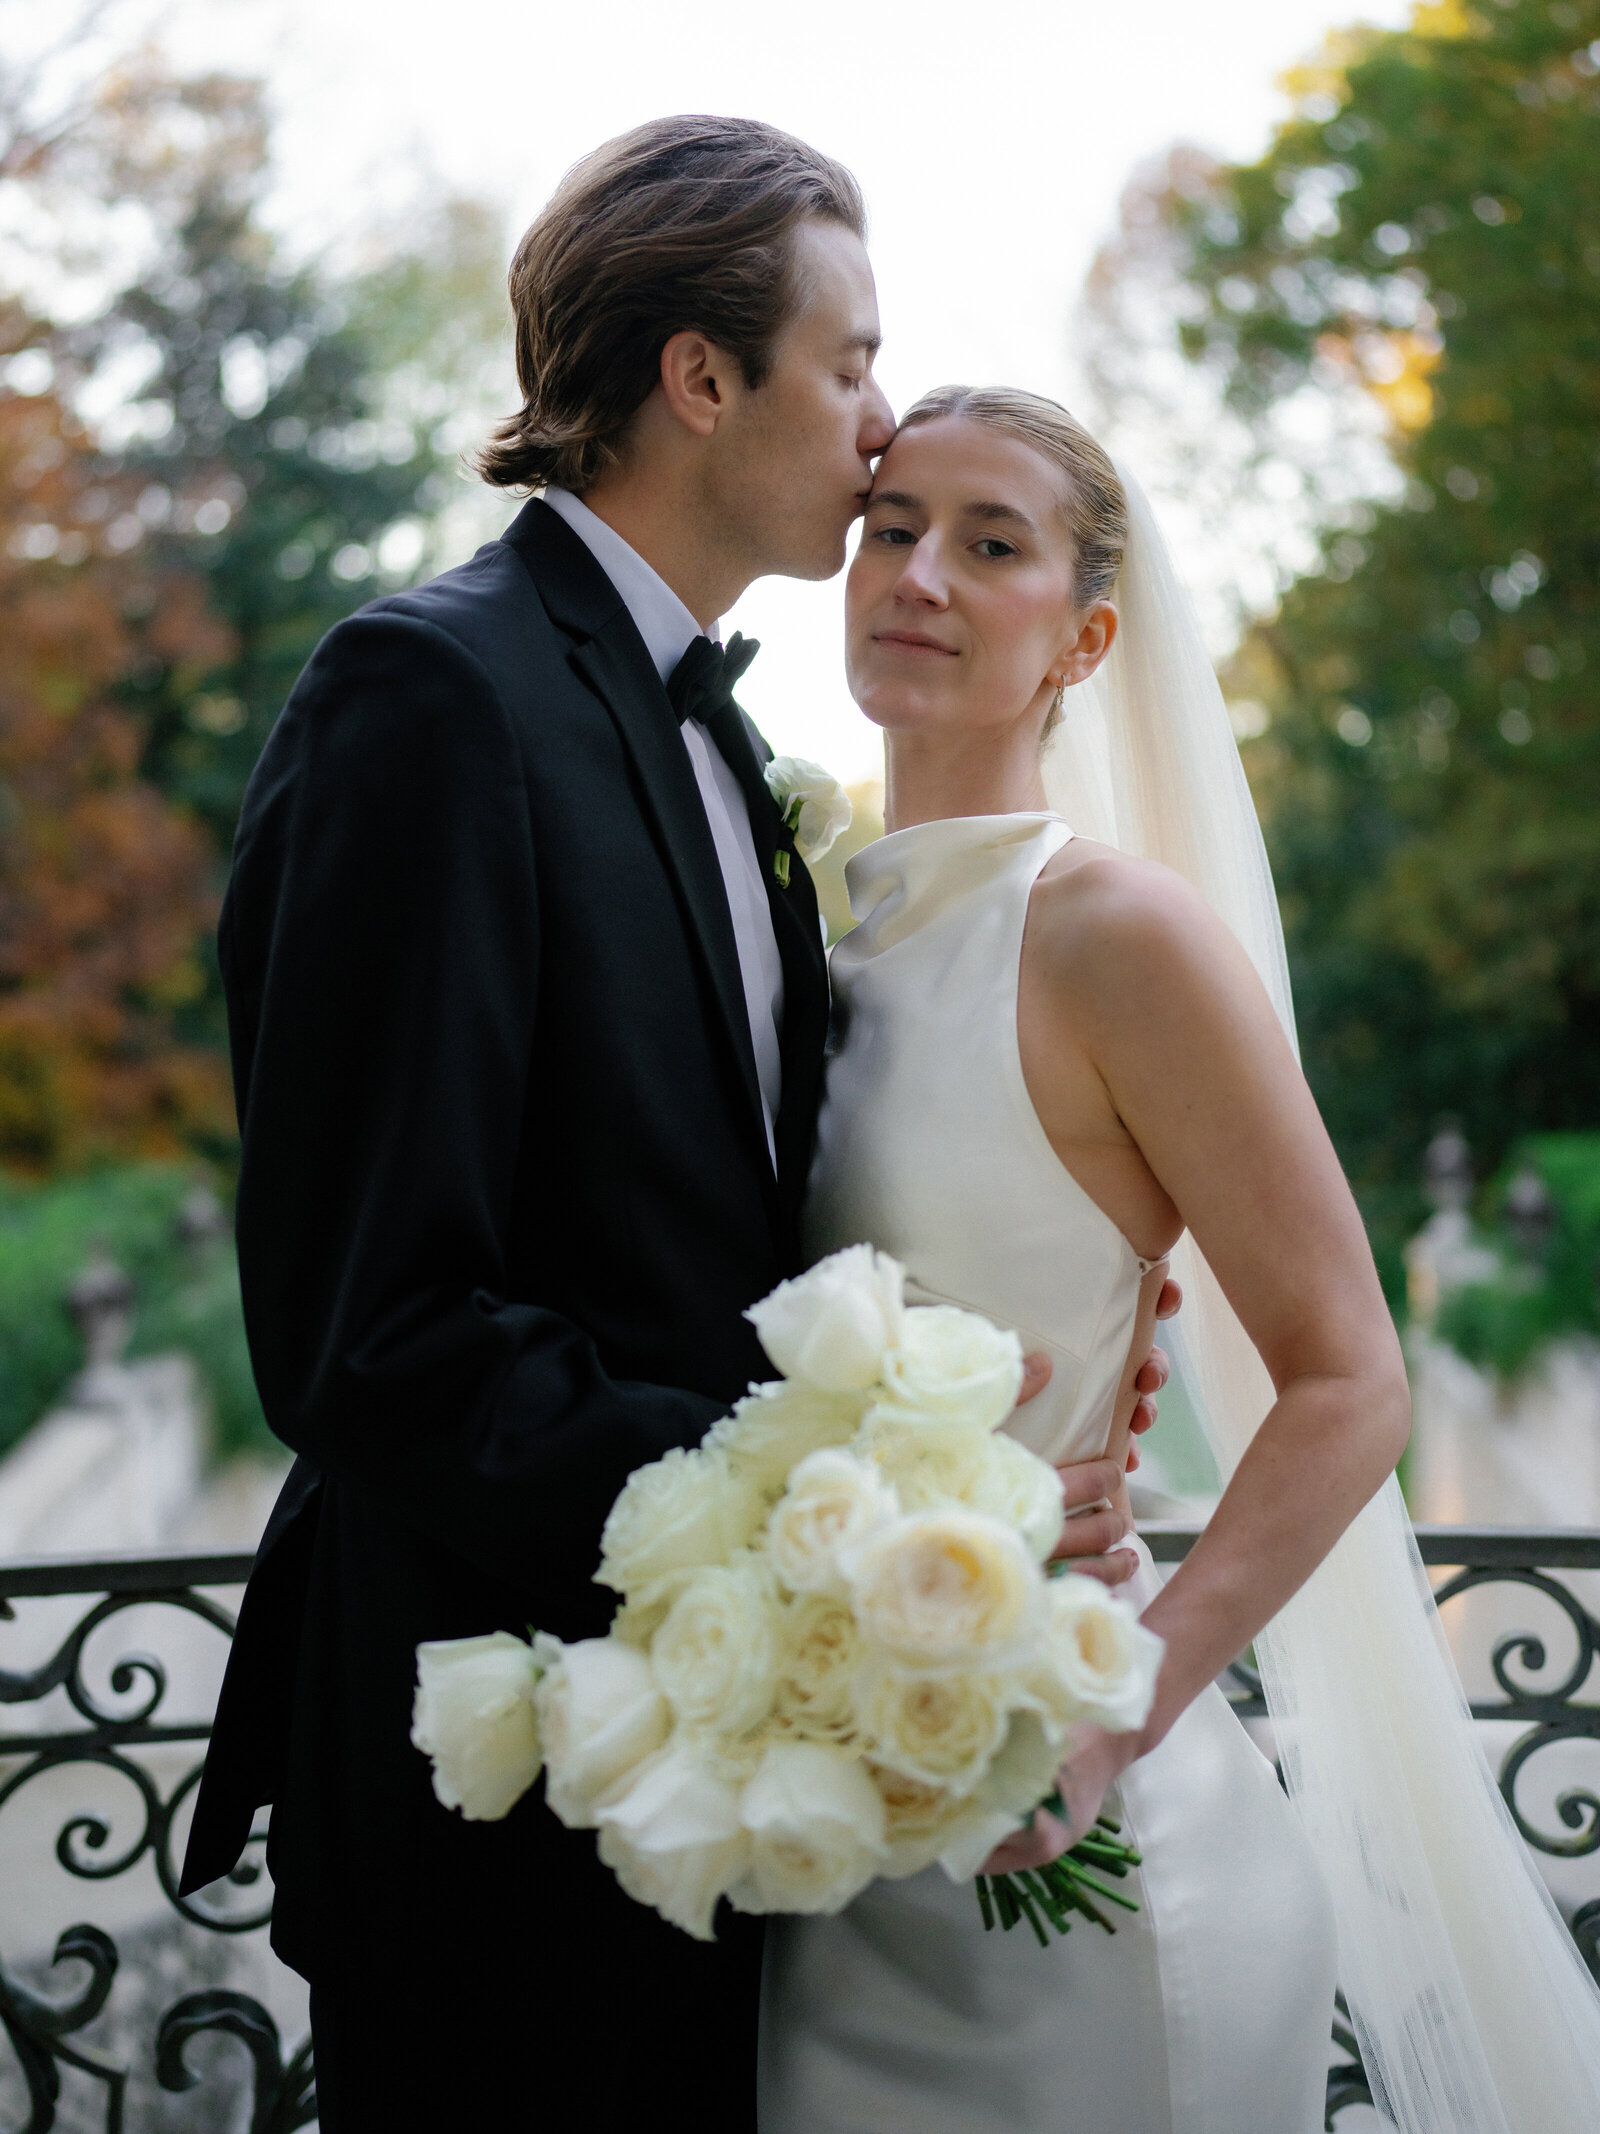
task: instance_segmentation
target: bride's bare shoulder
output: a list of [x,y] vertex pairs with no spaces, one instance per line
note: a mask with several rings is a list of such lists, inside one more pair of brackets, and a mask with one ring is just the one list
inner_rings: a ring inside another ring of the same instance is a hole
[[1086,1006],[1095,1001],[1122,1008],[1131,991],[1199,989],[1229,993],[1244,979],[1249,966],[1233,936],[1186,880],[1169,867],[1076,837],[1054,857],[1038,879],[1030,906],[1027,949],[1038,973]]

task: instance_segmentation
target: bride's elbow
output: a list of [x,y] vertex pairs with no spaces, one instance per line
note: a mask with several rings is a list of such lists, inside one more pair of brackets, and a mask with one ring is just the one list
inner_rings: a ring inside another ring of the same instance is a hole
[[1362,1403],[1366,1428],[1375,1458],[1386,1475],[1396,1467],[1405,1451],[1411,1434],[1412,1410],[1409,1384],[1403,1365],[1397,1364],[1374,1377],[1369,1384]]

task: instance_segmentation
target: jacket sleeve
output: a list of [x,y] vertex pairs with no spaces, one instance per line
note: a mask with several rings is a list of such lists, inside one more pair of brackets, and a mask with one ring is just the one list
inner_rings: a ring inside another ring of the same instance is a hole
[[243,1139],[237,1227],[248,1333],[264,1408],[275,1433],[329,1476],[369,1493],[410,1526],[523,1590],[558,1591],[593,1575],[603,1519],[628,1473],[672,1446],[696,1442],[724,1405],[707,1395],[608,1378],[588,1337],[556,1312],[507,1297],[506,1244],[515,1178],[530,1162],[521,1141],[536,1028],[540,940],[538,882],[522,765],[508,718],[486,673],[464,648],[425,620],[378,610],[342,624],[318,650],[269,742],[247,797],[221,938]]

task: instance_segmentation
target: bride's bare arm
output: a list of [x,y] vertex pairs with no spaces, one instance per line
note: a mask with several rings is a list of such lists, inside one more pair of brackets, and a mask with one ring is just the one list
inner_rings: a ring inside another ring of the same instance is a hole
[[[1231,934],[1176,875],[1093,848],[1035,894],[1025,959],[1024,1067],[1048,1132],[1085,1185],[1125,1229],[1166,1205],[1190,1229],[1267,1367],[1277,1397],[1199,1542],[1145,1614],[1168,1643],[1153,1711],[1142,1736],[1087,1759],[1099,1784],[1161,1739],[1185,1706],[1291,1597],[1392,1469],[1407,1439],[1410,1405],[1401,1353],[1354,1202],[1305,1081],[1256,974]],[[1100,1162],[1099,1186],[1081,1174]]]

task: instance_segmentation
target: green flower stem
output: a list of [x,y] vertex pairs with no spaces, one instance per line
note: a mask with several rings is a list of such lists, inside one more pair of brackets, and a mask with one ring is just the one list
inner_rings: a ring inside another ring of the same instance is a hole
[[[1097,1896],[1130,1912],[1140,1909],[1135,1900],[1107,1886],[1100,1875],[1123,1878],[1142,1861],[1138,1851],[1120,1840],[1121,1823],[1102,1815],[1095,1828],[1067,1852],[1040,1868],[976,1877],[978,1900],[986,1931],[998,1924],[1006,1932],[1025,1918],[1043,1948],[1050,1945],[1044,1922],[1062,1937],[1070,1930],[1073,1912],[1087,1918],[1112,1934],[1116,1927],[1094,1901]],[[1054,1812],[1062,1812],[1058,1795],[1042,1805]]]

